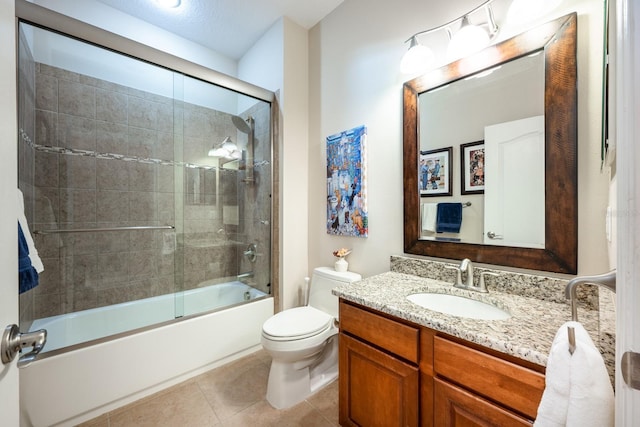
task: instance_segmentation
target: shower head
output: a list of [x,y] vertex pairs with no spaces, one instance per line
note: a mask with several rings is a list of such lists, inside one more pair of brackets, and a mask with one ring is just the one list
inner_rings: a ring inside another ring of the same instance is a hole
[[232,121],[235,127],[240,131],[246,134],[248,134],[251,130],[251,128],[247,122],[251,120],[253,120],[251,116],[249,116],[246,120],[238,116],[233,115],[235,116],[232,116]]
[[254,127],[255,123],[252,116],[248,116],[246,120],[234,115],[231,117],[234,125],[240,132],[248,134],[246,150],[246,157],[245,162],[246,176],[242,181],[246,183],[252,183],[255,181],[254,176],[254,134],[255,130]]

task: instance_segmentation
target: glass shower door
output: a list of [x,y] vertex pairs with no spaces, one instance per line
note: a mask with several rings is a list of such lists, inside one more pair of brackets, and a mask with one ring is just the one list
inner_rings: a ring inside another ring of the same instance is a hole
[[269,103],[193,78],[184,76],[184,188],[184,230],[183,234],[185,315],[218,309],[270,293],[271,261],[271,107]]
[[176,208],[174,141],[179,140],[181,128],[173,125],[179,119],[181,101],[174,98],[174,72],[139,60],[21,22],[19,54],[19,186],[24,196],[25,214],[44,265],[38,286],[20,295],[21,328],[48,328],[49,334],[48,351],[173,319],[176,315],[173,297],[181,280],[175,267],[178,255],[174,226],[181,215]]

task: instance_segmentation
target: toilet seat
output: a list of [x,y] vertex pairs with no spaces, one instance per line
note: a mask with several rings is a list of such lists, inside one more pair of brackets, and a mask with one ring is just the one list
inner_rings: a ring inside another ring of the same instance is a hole
[[333,317],[322,311],[310,306],[305,306],[285,310],[276,314],[270,318],[264,323],[262,332],[264,337],[274,341],[287,341],[303,339],[317,335],[331,327],[333,322]]

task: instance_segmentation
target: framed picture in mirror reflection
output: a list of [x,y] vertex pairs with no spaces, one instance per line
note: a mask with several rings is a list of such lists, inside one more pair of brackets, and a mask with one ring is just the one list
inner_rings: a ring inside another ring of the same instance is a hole
[[477,141],[460,145],[461,171],[461,194],[483,194],[485,187],[485,146],[484,141]]
[[418,178],[420,195],[423,197],[438,196],[452,196],[452,170],[451,163],[453,147],[432,150],[420,151],[419,159]]

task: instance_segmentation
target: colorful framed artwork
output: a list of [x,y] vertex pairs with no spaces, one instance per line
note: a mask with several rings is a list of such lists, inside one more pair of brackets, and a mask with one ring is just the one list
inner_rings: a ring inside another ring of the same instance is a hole
[[368,237],[367,179],[366,172],[366,129],[364,125],[332,135],[326,138],[327,167],[327,219],[326,226],[328,234],[345,236]]
[[460,145],[461,171],[461,194],[483,194],[485,187],[485,165],[485,148],[484,141],[477,141]]
[[420,151],[418,173],[419,191],[421,197],[442,196],[452,196],[452,170],[451,166],[452,152],[452,147],[446,148],[424,151]]

